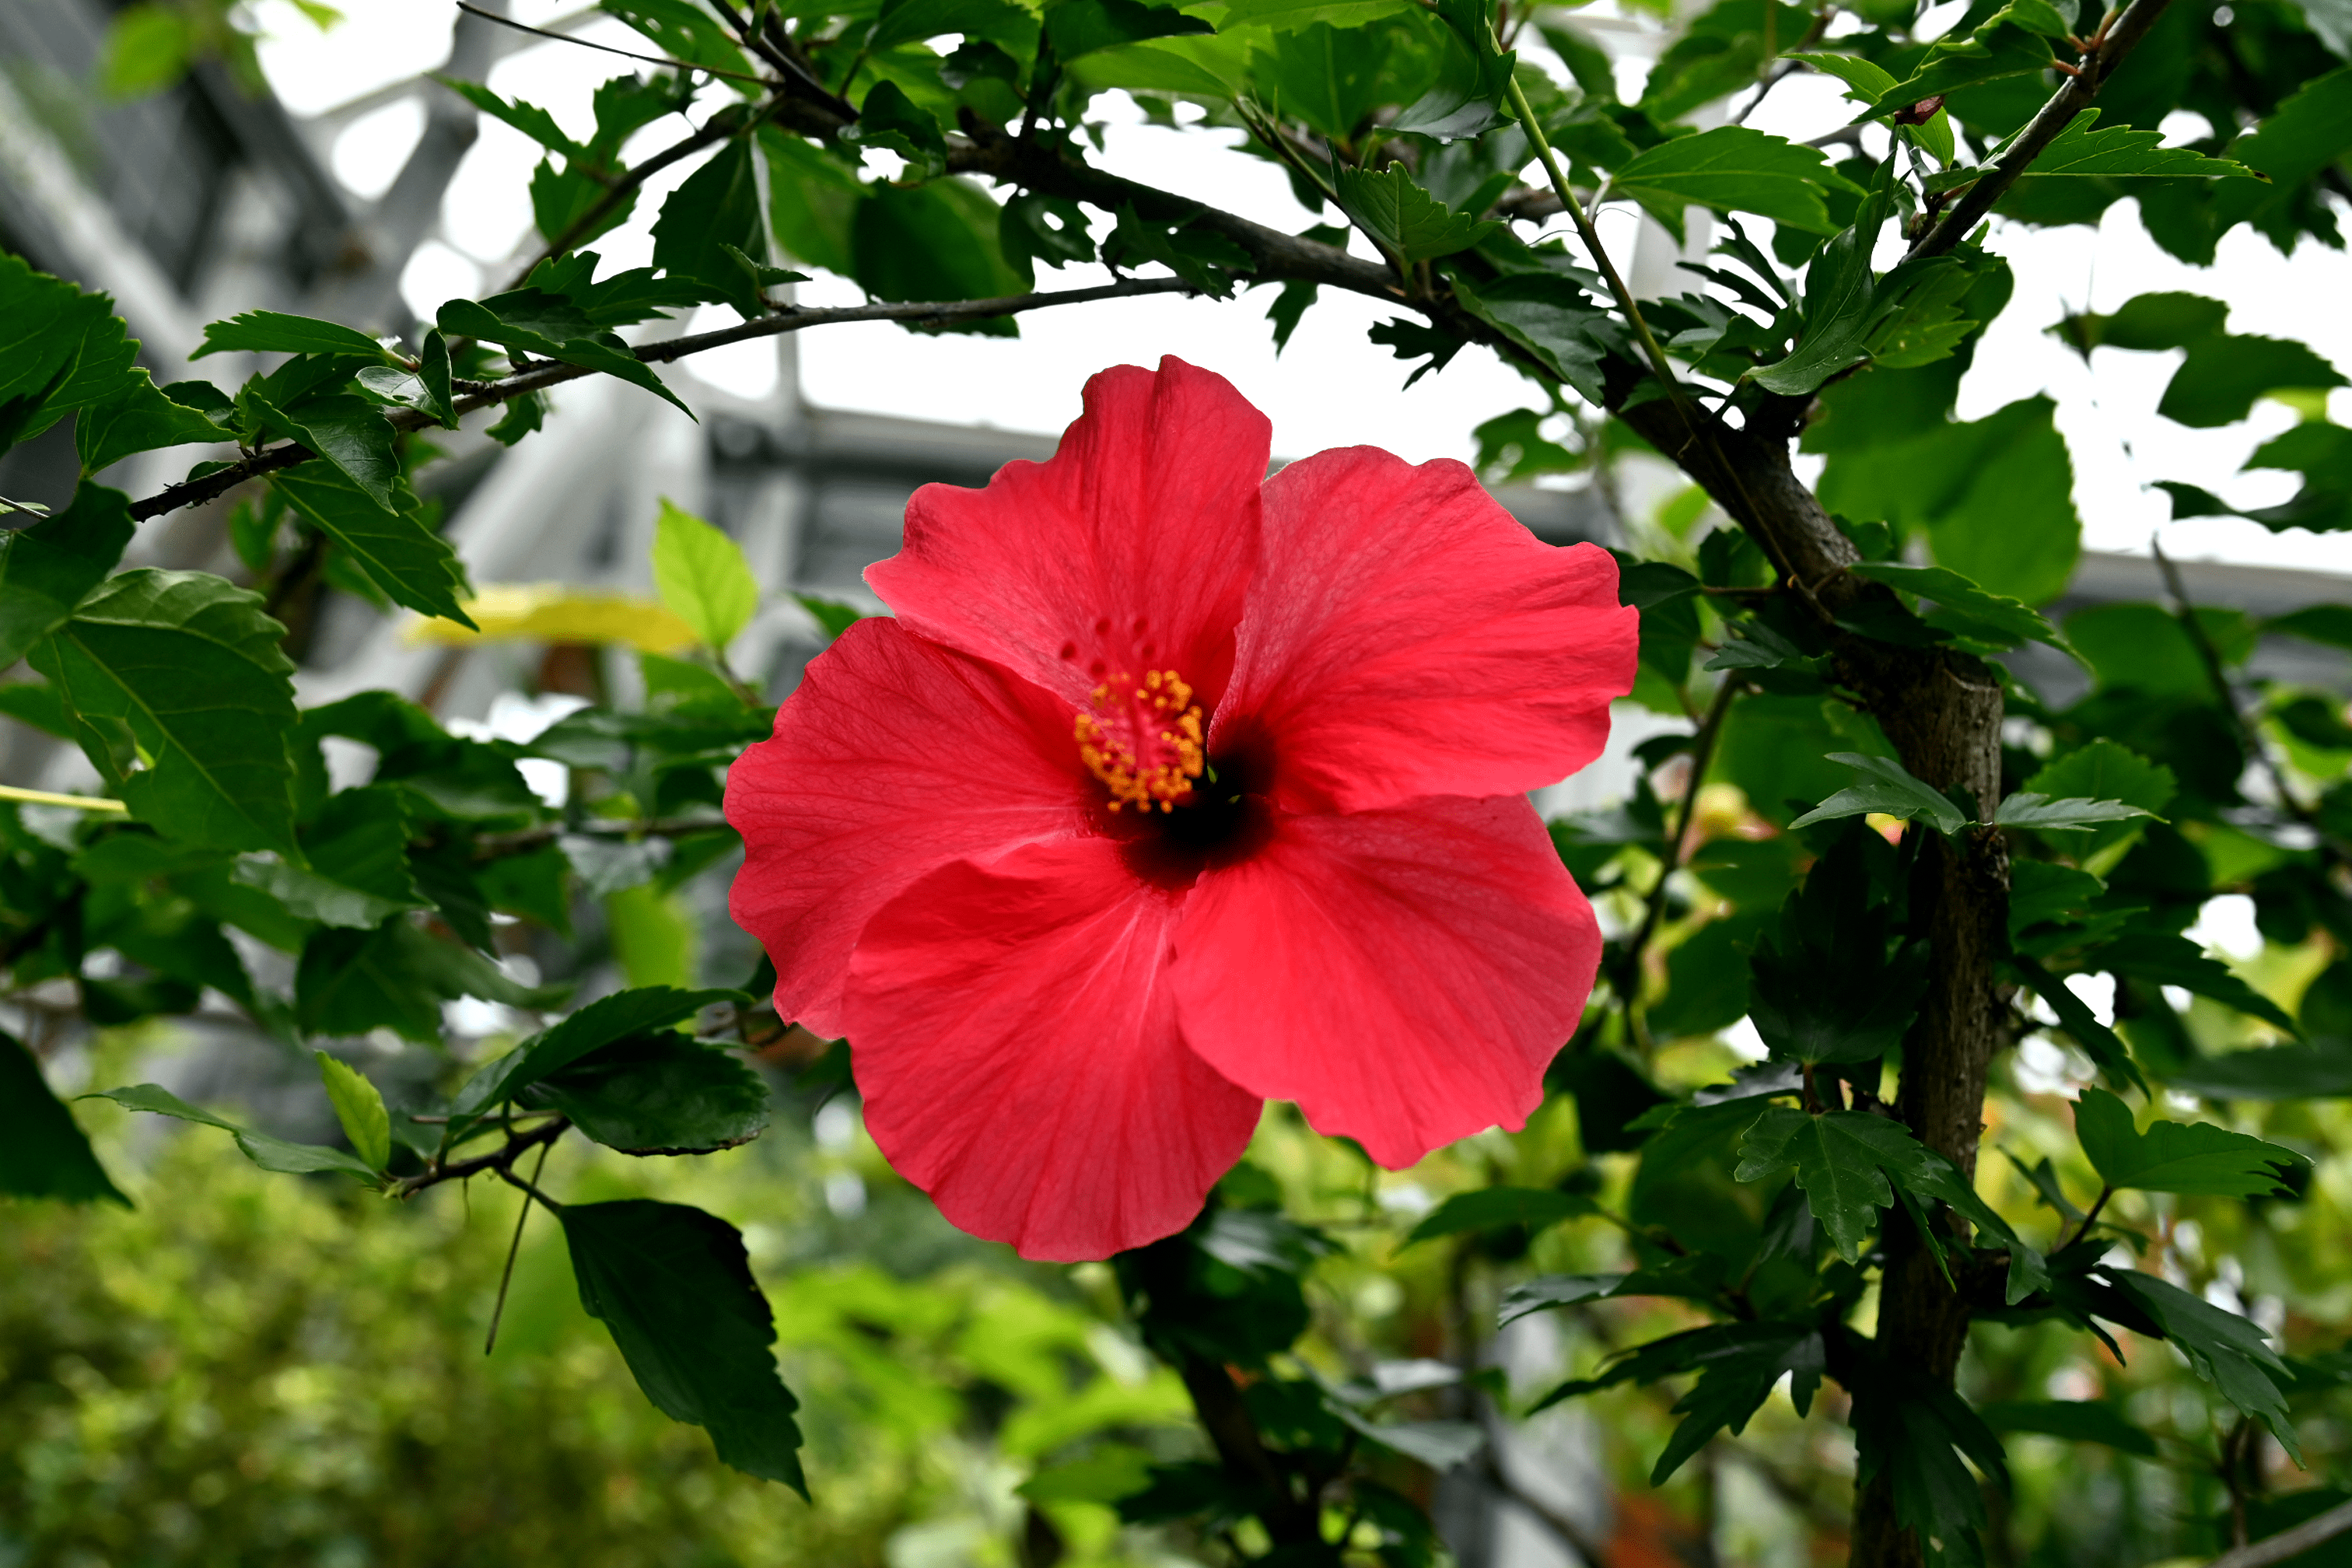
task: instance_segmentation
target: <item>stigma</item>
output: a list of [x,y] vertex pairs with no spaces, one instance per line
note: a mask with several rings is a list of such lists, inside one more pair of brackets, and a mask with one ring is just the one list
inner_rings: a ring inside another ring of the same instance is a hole
[[1202,714],[1190,685],[1173,669],[1148,671],[1139,681],[1123,672],[1112,675],[1092,691],[1090,710],[1077,714],[1074,728],[1083,763],[1108,789],[1113,813],[1131,805],[1147,813],[1156,805],[1163,814],[1189,802],[1205,766]]

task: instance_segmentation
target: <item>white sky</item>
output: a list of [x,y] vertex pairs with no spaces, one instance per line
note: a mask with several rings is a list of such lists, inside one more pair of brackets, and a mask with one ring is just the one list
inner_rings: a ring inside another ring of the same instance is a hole
[[[2070,309],[2110,310],[2141,291],[2184,289],[2228,301],[2231,331],[2301,337],[2342,367],[2352,363],[2352,258],[2306,241],[2290,259],[2242,226],[2225,239],[2213,268],[2189,268],[2159,251],[2126,200],[2095,229],[1997,228],[1990,242],[2016,272],[2016,297],[1979,350],[1961,392],[1959,415],[1972,418],[2040,391],[2053,395],[2075,464],[2075,499],[2088,548],[2141,552],[2157,531],[2178,555],[2352,571],[2352,535],[2273,534],[2252,522],[2206,519],[2167,524],[2167,499],[2144,488],[2155,479],[2187,479],[2251,506],[2285,500],[2299,480],[2292,474],[2236,475],[2245,454],[2294,420],[2282,405],[2261,403],[2248,423],[2219,430],[2188,430],[2153,413],[2178,355],[2098,350],[2088,367],[2044,331]],[[883,323],[824,328],[798,336],[801,388],[817,405],[1054,433],[1076,416],[1084,379],[1104,366],[1176,354],[1226,375],[1273,419],[1276,452],[1294,456],[1336,445],[1377,444],[1413,460],[1473,455],[1472,427],[1509,408],[1541,405],[1534,388],[1477,347],[1404,392],[1404,366],[1363,335],[1388,310],[1328,290],[1278,359],[1264,315],[1271,288],[1227,303],[1159,297],[1028,313],[1019,340],[917,336]],[[321,37],[279,0],[262,0],[263,67],[291,112],[308,118],[443,63],[456,8],[441,0],[339,0],[347,21]],[[519,133],[487,119],[445,203],[443,237],[423,248],[404,279],[411,304],[428,315],[441,300],[500,283],[530,226],[525,186],[539,152]],[[1115,171],[1294,232],[1312,221],[1270,163],[1218,150],[1218,138],[1152,128],[1116,98],[1098,106],[1114,122],[1101,163]],[[592,88],[627,62],[567,45],[545,44],[506,57],[490,73],[491,87],[546,106],[569,129],[586,133]],[[385,189],[422,128],[413,102],[355,120],[331,146],[331,168],[362,198]],[[1784,82],[1748,123],[1794,139],[1816,136],[1846,121],[1834,82],[1804,76]],[[773,381],[775,358],[761,344],[746,344],[687,364],[719,386],[756,395]],[[598,245],[614,267],[643,264],[660,200],[690,169],[651,181],[632,222]],[[802,288],[806,304],[858,303],[855,286],[831,278]],[[1079,287],[1108,276],[1093,267],[1040,271],[1039,288]],[[574,9],[553,0],[516,0],[513,15],[537,24]],[[1636,226],[1622,213],[1601,226],[1622,262]],[[642,49],[635,33],[606,21],[580,36]],[[647,132],[640,154],[677,133],[674,123]],[[2337,392],[2333,416],[2352,422],[2352,391]]]

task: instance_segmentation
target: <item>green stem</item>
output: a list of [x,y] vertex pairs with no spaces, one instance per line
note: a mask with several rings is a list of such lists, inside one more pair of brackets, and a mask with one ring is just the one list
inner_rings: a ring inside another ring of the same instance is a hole
[[1507,80],[1507,101],[1544,166],[1550,184],[1635,334],[1648,361],[1695,437],[1696,430],[1679,384],[1667,359],[1605,249],[1585,209],[1576,196],[1516,77]]

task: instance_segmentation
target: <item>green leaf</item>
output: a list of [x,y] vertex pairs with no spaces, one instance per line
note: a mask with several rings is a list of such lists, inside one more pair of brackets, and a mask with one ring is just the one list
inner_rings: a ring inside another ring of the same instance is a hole
[[885,0],[864,45],[869,54],[951,33],[1006,45],[1016,57],[1024,59],[1034,55],[1039,24],[1033,14],[1008,0]]
[[1907,78],[1880,94],[1864,115],[1876,118],[1965,87],[2048,70],[2053,58],[2049,45],[2027,28],[2009,24],[2008,13],[2000,13],[1966,38],[1937,40]]
[[1726,1269],[1721,1258],[1708,1253],[1692,1253],[1657,1267],[1620,1273],[1536,1277],[1507,1290],[1499,1306],[1498,1328],[1533,1312],[1598,1300],[1651,1296],[1712,1303],[1718,1301]]
[[1328,140],[1350,141],[1367,118],[1384,100],[1383,92],[1395,79],[1383,72],[1394,51],[1397,34],[1389,28],[1341,27],[1318,23],[1259,44],[1251,60],[1251,78],[1257,98],[1287,118],[1300,121]]
[[795,593],[793,597],[817,623],[829,642],[839,637],[848,627],[866,616],[855,606],[838,600],[811,595]]
[[1420,1221],[1408,1235],[1399,1251],[1443,1236],[1517,1226],[1533,1235],[1564,1220],[1598,1212],[1590,1198],[1557,1190],[1497,1186],[1453,1194]]
[[1789,396],[1814,392],[1832,376],[1869,358],[1865,342],[1881,311],[1881,289],[1870,259],[1894,200],[1891,163],[1858,206],[1853,223],[1831,239],[1807,269],[1801,337],[1790,353],[1780,361],[1754,371],[1748,377],[1769,390]]
[[67,623],[34,650],[32,659],[78,721],[124,721],[152,764],[123,779],[120,792],[133,816],[180,842],[227,849],[293,849],[291,781],[285,739],[294,721],[290,663],[278,647],[285,629],[261,612],[261,598],[205,574],[141,568],[109,578],[85,598]]
[[[263,403],[265,422],[300,441],[327,460],[379,507],[391,511],[398,507],[401,465],[394,451],[393,429],[378,406],[353,393],[302,398],[285,409]],[[259,403],[257,395],[248,392],[248,397]]]
[[[691,416],[691,412],[627,346],[614,332],[598,331],[581,310],[569,301],[530,287],[479,301],[455,300],[444,303],[438,313],[437,326],[451,336],[468,336],[608,374],[655,394]],[[720,251],[717,257],[733,269],[733,281],[747,284],[739,268]]]
[[1987,1523],[1983,1483],[1961,1458],[1963,1453],[1997,1486],[2006,1489],[2009,1479],[2000,1441],[1956,1392],[1913,1365],[1879,1362],[1856,1377],[1851,1419],[1855,1432],[1858,1484],[1869,1485],[1883,1479],[1892,1495],[1897,1521],[1925,1541],[1941,1541],[1944,1563],[1982,1561],[1975,1532]]
[[651,555],[653,574],[663,601],[712,651],[722,653],[756,612],[760,589],[740,547],[724,532],[663,499]]
[[446,336],[436,328],[426,331],[421,351],[418,379],[424,393],[424,405],[445,428],[454,430],[459,426],[454,402],[451,360]]
[[65,624],[76,605],[108,575],[135,531],[126,494],[84,481],[66,511],[0,535],[0,669],[16,663],[38,642]]
[[720,989],[694,991],[657,985],[623,991],[595,1001],[520,1045],[516,1050],[479,1069],[462,1089],[453,1106],[453,1117],[475,1115],[509,1099],[523,1089],[616,1041],[672,1027],[709,1005],[724,1001],[749,1002],[742,993]]
[[2292,1377],[2285,1364],[2271,1348],[2262,1330],[2248,1320],[2218,1308],[2158,1277],[2130,1269],[2116,1269],[2105,1275],[2115,1288],[2137,1304],[2189,1361],[2192,1369],[2241,1411],[2262,1419],[2298,1464],[2302,1462],[2300,1446],[2281,1384]]
[[1863,838],[1849,835],[1813,865],[1801,889],[1787,895],[1774,929],[1758,934],[1749,960],[1748,1010],[1761,1039],[1776,1054],[1802,1062],[1865,1061],[1896,1047],[1916,1016],[1929,977],[1929,954],[1923,942],[1891,942],[1888,905],[1874,900]]
[[2155,816],[2143,808],[2119,801],[2070,797],[2052,798],[2031,791],[2021,791],[2002,799],[1994,817],[1996,825],[2044,831],[2088,831],[2095,826]]
[[432,79],[486,113],[516,130],[542,147],[574,159],[585,158],[585,151],[564,132],[546,109],[519,100],[509,100],[483,85],[432,73]]
[[2089,1057],[2108,1080],[2145,1088],[2147,1083],[2124,1041],[2110,1027],[2101,1023],[2082,999],[2060,979],[2023,952],[2012,952],[2006,962],[2053,1010],[2062,1027]]
[[1790,825],[1793,830],[1824,820],[1876,813],[1910,819],[1924,816],[1938,833],[1948,835],[1958,832],[1969,820],[1946,796],[1916,778],[1893,759],[1850,752],[1832,752],[1827,757],[1864,775],[1864,781],[1832,795]]
[[798,1451],[803,1438],[793,1417],[797,1403],[777,1376],[772,1352],[773,1317],[751,1274],[740,1235],[731,1226],[696,1208],[639,1199],[591,1205],[570,1205],[558,1209],[585,1311],[604,1322],[646,1397],[671,1418],[705,1426],[722,1462],[747,1473],[782,1482],[807,1497]]
[[1804,232],[1827,235],[1837,231],[1823,199],[1827,190],[1860,195],[1859,189],[1833,171],[1821,151],[1742,126],[1730,125],[1673,139],[1644,151],[1614,173],[1614,189],[1641,202],[1672,229],[1679,230],[1683,207],[1696,204],[1722,213],[1749,211]]
[[1454,211],[1422,189],[1401,164],[1372,174],[1343,166],[1335,170],[1340,205],[1364,232],[1386,250],[1410,263],[1453,254],[1475,246],[1502,226]]
[[194,360],[222,352],[308,353],[335,356],[358,356],[380,363],[392,357],[381,343],[362,331],[334,322],[268,310],[254,310],[205,325],[204,344],[190,356]]
[[562,994],[563,986],[525,988],[477,952],[434,936],[410,919],[399,918],[373,931],[329,928],[317,931],[304,945],[295,981],[295,1016],[305,1032],[335,1036],[360,1036],[378,1027],[388,1027],[405,1038],[431,1044],[441,1037],[441,1002],[468,996],[523,1007],[545,1005]]
[[405,480],[394,480],[389,506],[344,473],[320,464],[299,465],[270,476],[271,487],[299,516],[329,538],[394,603],[425,615],[447,619],[472,629],[477,626],[462,606],[473,590],[448,541],[432,528]]
[[2122,1411],[2102,1399],[2014,1399],[1975,1408],[1995,1432],[2038,1432],[2045,1436],[2062,1436],[2074,1444],[2103,1444],[2122,1453],[2134,1453],[2149,1461],[2160,1455],[2156,1439],[2134,1426]]
[[1884,1167],[1891,1162],[1902,1166],[1915,1163],[1916,1144],[1897,1122],[1848,1110],[1812,1115],[1793,1108],[1774,1105],[1765,1110],[1743,1138],[1736,1179],[1749,1183],[1790,1168],[1833,1247],[1849,1259],[1859,1260],[1878,1211],[1895,1200]]
[[2206,156],[2189,147],[2163,147],[2161,132],[2122,125],[2096,129],[2099,109],[2084,109],[2033,159],[2029,177],[2035,180],[2061,177],[2258,178],[2252,170],[2236,162]]
[[899,154],[910,166],[908,178],[934,179],[945,171],[947,151],[943,134],[936,116],[914,104],[896,83],[885,79],[869,90],[856,122],[843,130],[842,139],[861,147],[887,149]]
[[2205,954],[2195,943],[2179,935],[2145,931],[2122,934],[2084,953],[2081,962],[2086,969],[2104,969],[2155,984],[2176,986],[2222,1003],[2240,1012],[2261,1018],[2289,1033],[2295,1033],[2294,1024],[2283,1009],[2235,974],[2223,962]]
[[1592,305],[1583,289],[1570,279],[1549,273],[1526,273],[1475,283],[1458,274],[1453,279],[1455,296],[1467,310],[1533,355],[1554,376],[1595,405],[1602,402],[1601,361],[1620,344],[1622,334],[1607,313]]
[[2089,1087],[2081,1093],[2075,1110],[2077,1134],[2085,1154],[2108,1187],[2239,1198],[2286,1193],[2284,1175],[2308,1163],[2302,1156],[2274,1144],[2210,1124],[2154,1121],[2144,1133],[2136,1130],[2133,1113],[2120,1099],[2103,1089]]
[[2348,384],[2333,365],[2301,342],[2253,336],[2220,336],[2194,342],[2159,401],[2158,413],[2191,427],[2214,427],[2244,419],[2257,399],[2279,390],[2327,389]]
[[1143,4],[1139,0],[1061,0],[1045,12],[1045,30],[1057,58],[1065,64],[1097,51],[1151,39],[1214,32],[1211,23],[1173,9]]
[[111,1182],[67,1107],[51,1093],[37,1059],[16,1037],[0,1030],[0,1194],[26,1198],[52,1198],[68,1202],[110,1201],[130,1208],[131,1202]]
[[1817,489],[1823,507],[1853,521],[1882,521],[1899,530],[1924,529],[1935,560],[1990,591],[2031,605],[2046,602],[2064,591],[2080,553],[2080,523],[2072,501],[2074,473],[2065,443],[2054,426],[2054,404],[2045,396],[2014,402],[1979,422],[1935,424],[1909,439],[1885,439],[1832,455]]
[[1939,608],[1925,616],[1930,625],[1958,632],[1974,640],[2008,647],[2031,639],[2072,653],[2071,646],[2041,614],[2021,601],[1986,590],[1960,574],[1945,567],[1916,565],[1891,562],[1860,562],[1848,569],[1854,574],[1881,582],[1935,603]]
[[729,82],[734,90],[748,97],[757,96],[759,89],[750,64],[724,26],[708,11],[688,0],[599,0],[599,8],[628,24],[671,58],[754,80]]
[[2352,1052],[2340,1046],[2287,1046],[2235,1051],[2191,1061],[2163,1075],[2171,1088],[2217,1100],[2291,1100],[2352,1097]]
[[[2169,805],[2178,789],[2172,772],[2104,737],[2055,758],[2025,781],[2024,791],[2054,799],[2117,800],[2156,817]],[[2139,835],[2137,826],[2117,826],[2097,828],[2078,858],[2103,854]],[[2099,664],[2102,655],[2091,653],[2093,664]],[[2201,685],[2202,668],[2197,672]]]
[[1826,1349],[1819,1331],[1784,1324],[1741,1324],[1738,1331],[1691,1357],[1689,1364],[1699,1373],[1697,1383],[1674,1405],[1671,1413],[1684,1416],[1654,1466],[1650,1484],[1660,1486],[1724,1429],[1738,1436],[1784,1376],[1790,1378],[1801,1410],[1826,1369]]
[[121,458],[141,452],[192,443],[213,443],[229,440],[232,434],[194,408],[181,404],[154,385],[146,369],[133,366],[126,384],[115,396],[83,409],[78,416],[75,437],[84,475],[94,475]]
[[2263,623],[2263,631],[2285,633],[2312,642],[2352,651],[2352,605],[2321,604],[2273,617]]
[[526,1089],[521,1097],[526,1103],[560,1111],[600,1144],[636,1155],[704,1153],[750,1142],[769,1124],[769,1097],[765,1082],[730,1053],[667,1031],[630,1037],[600,1048]]
[[296,1143],[267,1134],[247,1131],[191,1105],[159,1086],[150,1083],[93,1093],[81,1098],[110,1100],[128,1110],[165,1115],[231,1131],[241,1152],[259,1168],[277,1173],[303,1174],[333,1172],[352,1175],[373,1184],[378,1179],[376,1171],[349,1152],[320,1145]]
[[382,1171],[391,1159],[390,1118],[376,1086],[346,1063],[320,1050],[313,1053],[319,1062],[328,1095],[342,1129],[361,1160],[373,1170]]
[[[857,282],[877,299],[890,300],[989,299],[1020,294],[1028,288],[1028,280],[1007,263],[998,236],[1001,210],[979,186],[951,176],[914,187],[883,186],[856,203],[850,223],[851,273]],[[1018,328],[1008,319],[960,325],[955,329],[986,335],[1018,336]]]
[[747,320],[764,313],[754,281],[728,252],[729,246],[760,260],[767,256],[767,240],[759,201],[752,144],[747,138],[730,142],[667,195],[653,228],[653,263],[676,278],[689,279],[731,306]]

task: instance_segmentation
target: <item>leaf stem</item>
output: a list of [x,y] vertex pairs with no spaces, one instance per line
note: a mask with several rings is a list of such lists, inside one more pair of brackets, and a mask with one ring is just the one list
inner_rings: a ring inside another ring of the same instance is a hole
[[12,801],[25,804],[68,807],[98,814],[126,815],[127,807],[123,802],[107,797],[61,794],[0,784],[0,801]]
[[2084,1215],[2081,1223],[2073,1237],[2065,1241],[2057,1250],[2061,1251],[2082,1241],[2087,1235],[2116,1190],[2110,1185],[2103,1184],[2102,1191]]
[[[527,1218],[532,1205],[527,1194],[520,1208],[509,1251],[506,1257],[492,1314],[486,1335],[484,1352],[486,1356],[492,1353]],[[534,1186],[543,1171],[551,1145],[551,1142],[541,1144],[530,1180]]]

